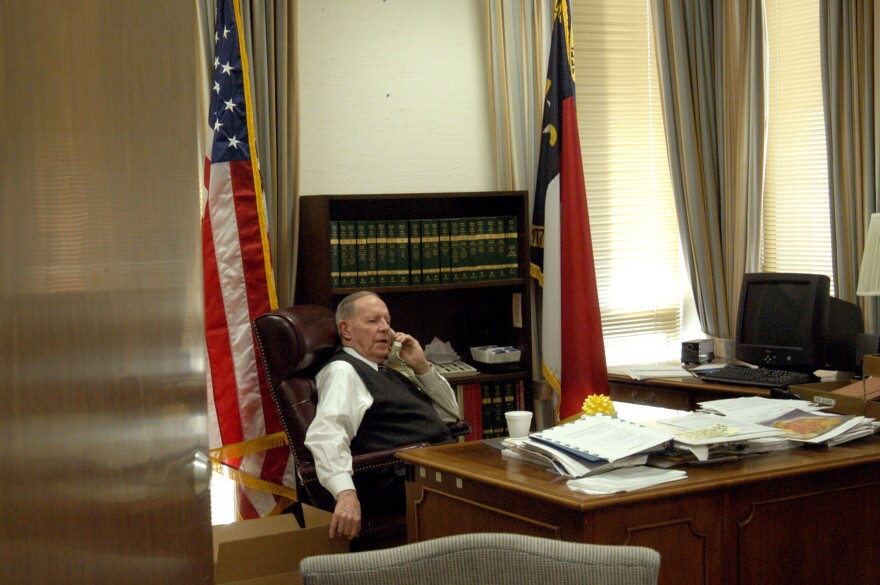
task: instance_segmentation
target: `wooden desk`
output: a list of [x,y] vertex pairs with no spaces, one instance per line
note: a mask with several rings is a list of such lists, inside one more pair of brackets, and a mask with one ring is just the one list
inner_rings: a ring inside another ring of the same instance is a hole
[[569,490],[561,477],[533,465],[501,457],[500,451],[478,441],[403,451],[397,455],[406,462],[408,541],[413,542],[454,534],[491,531],[519,533],[578,542],[646,546],[661,552],[661,584],[848,584],[880,583],[880,564],[875,559],[880,546],[880,437],[875,436],[826,450],[796,449],[730,463],[689,467],[686,480],[626,494],[591,496]]

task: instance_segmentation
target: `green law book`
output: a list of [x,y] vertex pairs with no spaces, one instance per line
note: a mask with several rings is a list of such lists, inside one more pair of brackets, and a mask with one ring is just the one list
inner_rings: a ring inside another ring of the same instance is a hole
[[451,263],[451,244],[450,219],[438,219],[439,243],[440,282],[443,284],[448,284],[452,283]]
[[465,260],[462,255],[463,247],[462,230],[462,226],[460,218],[453,218],[449,220],[450,232],[450,271],[449,282],[457,284],[462,282],[462,273]]
[[423,281],[422,276],[421,236],[421,229],[420,220],[408,220],[409,234],[409,252],[410,256],[409,261],[410,285],[421,285]]
[[339,240],[339,226],[338,221],[329,221],[330,241],[331,284],[331,288],[340,288],[340,263]]
[[492,397],[492,385],[488,382],[483,382],[481,390],[482,402],[482,407],[481,411],[482,417],[482,435],[484,439],[494,437],[494,419]]
[[504,413],[516,410],[516,394],[517,390],[516,385],[516,380],[508,380],[504,382],[503,397],[503,401],[504,405],[503,409]]
[[440,262],[439,239],[439,225],[437,219],[426,219],[421,221],[421,247],[422,269],[422,283],[427,285],[440,283]]
[[340,287],[345,288],[353,288],[357,287],[357,252],[356,225],[355,221],[338,220],[340,238],[339,242],[340,258]]
[[506,278],[519,278],[518,236],[517,229],[517,216],[505,216],[506,229],[505,234],[506,249],[504,266],[506,274]]
[[501,382],[494,382],[492,385],[492,418],[493,432],[496,437],[506,435],[506,420],[504,414],[504,390]]
[[502,215],[490,218],[492,238],[489,241],[489,276],[491,280],[503,280],[509,278],[505,265],[506,247],[506,220]]
[[458,234],[457,238],[458,246],[459,265],[455,269],[459,278],[458,282],[462,283],[469,282],[471,267],[471,257],[469,242],[470,237],[468,232],[469,218],[458,218],[456,222],[458,226]]
[[388,279],[388,286],[406,286],[410,285],[409,268],[409,233],[407,220],[390,220],[386,221],[388,265],[387,269]]
[[477,279],[479,258],[478,254],[477,233],[477,218],[467,218],[465,221],[466,228],[467,266],[462,281],[465,282],[475,282]]
[[357,238],[357,269],[358,273],[357,282],[357,286],[363,288],[368,288],[377,286],[377,237],[376,222],[368,220],[359,220],[356,222]]
[[376,221],[376,239],[377,261],[376,269],[377,279],[377,285],[381,287],[389,286],[388,261],[387,226],[386,221]]
[[473,219],[475,228],[474,240],[475,244],[474,281],[479,282],[483,282],[491,280],[488,275],[489,257],[489,247],[488,243],[489,233],[489,218],[485,217],[478,217]]

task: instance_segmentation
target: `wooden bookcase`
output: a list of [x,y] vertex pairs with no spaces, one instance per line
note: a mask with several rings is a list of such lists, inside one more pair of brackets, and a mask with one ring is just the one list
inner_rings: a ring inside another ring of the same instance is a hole
[[[449,342],[460,356],[483,372],[487,368],[471,361],[469,347],[484,345],[513,345],[522,351],[520,363],[513,368],[452,380],[457,384],[516,378],[529,387],[531,358],[530,329],[529,225],[528,194],[523,192],[490,192],[368,195],[328,195],[306,196],[300,199],[299,251],[295,300],[296,304],[313,303],[335,308],[340,300],[359,288],[331,288],[330,220],[349,220],[432,219],[512,215],[517,217],[518,274],[516,278],[495,281],[392,287],[370,287],[389,305],[394,328],[413,335],[424,347],[435,338]],[[518,407],[531,403],[529,399]]]

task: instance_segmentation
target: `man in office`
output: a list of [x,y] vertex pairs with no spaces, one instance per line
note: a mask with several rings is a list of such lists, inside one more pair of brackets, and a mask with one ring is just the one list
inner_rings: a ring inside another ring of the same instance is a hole
[[[336,321],[343,348],[316,374],[318,401],[315,418],[307,432],[305,443],[314,457],[319,481],[337,500],[330,528],[330,537],[343,536],[350,539],[359,536],[362,518],[401,513],[406,509],[403,471],[400,466],[387,468],[364,478],[353,479],[351,456],[421,442],[437,444],[452,442],[446,422],[458,420],[458,406],[452,387],[431,365],[418,341],[409,335],[391,330],[388,307],[375,293],[361,290],[341,300],[336,313]],[[383,364],[394,341],[400,342],[399,356],[415,373],[421,388]]]

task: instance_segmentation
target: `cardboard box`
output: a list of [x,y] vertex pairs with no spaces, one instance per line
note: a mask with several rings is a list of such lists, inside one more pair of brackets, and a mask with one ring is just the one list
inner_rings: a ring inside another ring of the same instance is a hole
[[213,526],[215,585],[264,585],[297,584],[302,582],[299,572],[299,561],[308,556],[349,552],[349,543],[347,539],[329,539],[329,522],[332,517],[330,513],[308,506],[304,506],[304,514],[307,528],[301,530],[292,514],[285,514]]
[[868,354],[863,356],[862,369],[864,376],[880,376],[880,354]]
[[812,401],[829,407],[828,411],[841,414],[850,414],[863,415],[880,419],[880,402],[873,400],[866,400],[853,390],[861,386],[862,381],[829,381],[792,385],[788,387],[789,392],[799,396],[803,399]]

